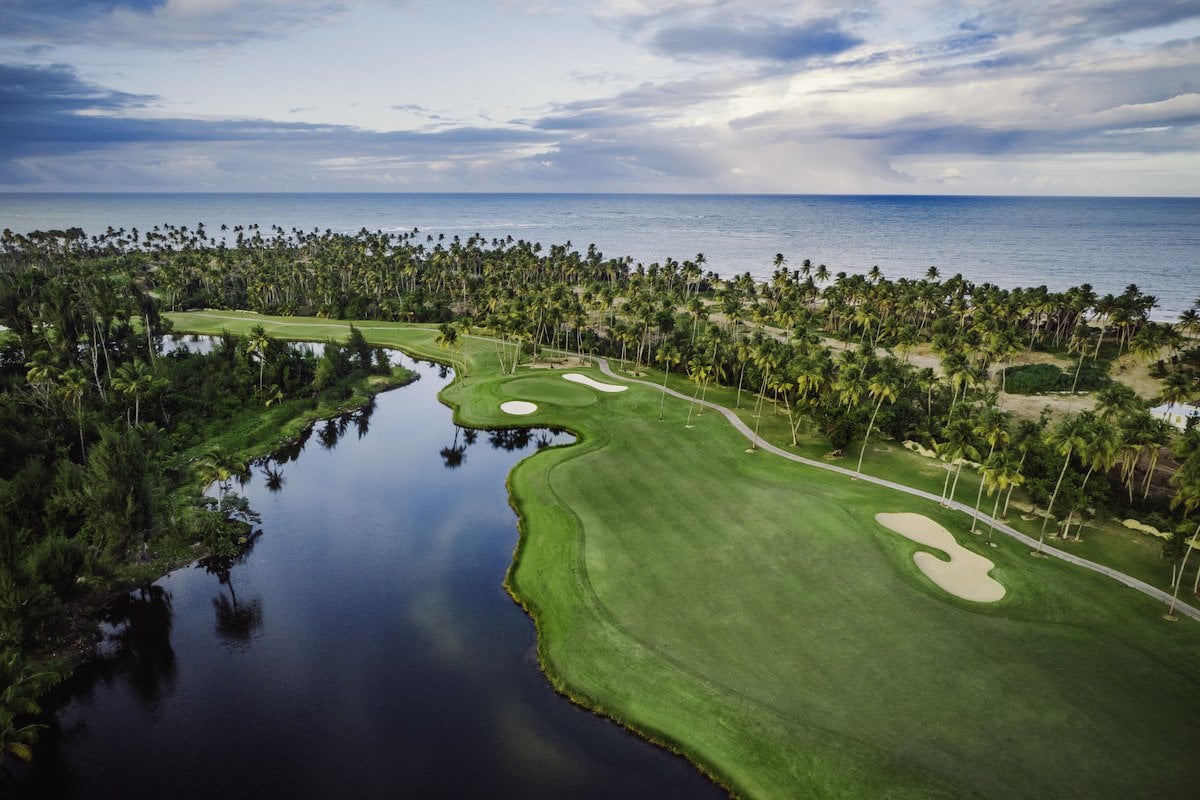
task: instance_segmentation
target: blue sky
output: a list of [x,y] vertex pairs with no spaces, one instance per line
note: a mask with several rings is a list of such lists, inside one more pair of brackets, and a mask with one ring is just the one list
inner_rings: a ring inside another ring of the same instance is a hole
[[0,191],[554,191],[1200,195],[1200,0],[1063,0],[862,2],[743,0],[600,0],[593,2],[487,0],[447,3],[406,0],[0,0]]

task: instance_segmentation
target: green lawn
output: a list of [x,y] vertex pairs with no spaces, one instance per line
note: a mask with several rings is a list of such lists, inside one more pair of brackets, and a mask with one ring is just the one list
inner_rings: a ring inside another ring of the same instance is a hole
[[[442,393],[462,423],[485,427],[515,424],[497,408],[507,399],[532,399],[540,409],[520,424],[562,426],[579,434],[577,445],[545,451],[520,463],[510,477],[510,491],[521,518],[521,541],[508,584],[537,620],[543,668],[561,691],[686,754],[738,794],[750,797],[1192,797],[1200,779],[1200,764],[1189,750],[1200,714],[1200,624],[1162,620],[1163,606],[1110,580],[1050,559],[1032,559],[1024,547],[1001,537],[993,550],[965,532],[970,520],[928,502],[755,452],[718,414],[707,413],[684,430],[687,403],[668,398],[665,420],[657,421],[660,394],[640,386],[619,394],[594,393],[547,371],[498,376],[491,343],[471,339],[464,346],[471,376]],[[884,511],[914,511],[931,516],[998,565],[992,574],[1009,590],[1003,602],[983,606],[956,599],[930,584],[911,561],[917,546],[876,524],[874,514]],[[379,323],[362,323],[368,340],[447,360],[428,328],[383,329]],[[893,453],[905,481],[940,491],[940,473],[919,474],[916,457]],[[334,323],[272,329],[291,338],[330,338]],[[173,314],[180,329],[213,331],[230,322]]]

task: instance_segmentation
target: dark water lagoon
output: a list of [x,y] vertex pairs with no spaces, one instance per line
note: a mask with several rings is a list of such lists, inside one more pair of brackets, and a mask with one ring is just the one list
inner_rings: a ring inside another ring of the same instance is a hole
[[241,492],[262,515],[262,534],[239,563],[181,568],[111,609],[104,623],[103,656],[79,672],[48,701],[50,729],[44,736],[22,796],[65,798],[421,797],[425,798],[697,798],[725,796],[688,764],[556,696],[537,668],[533,623],[501,588],[517,537],[515,516],[506,501],[505,478],[515,463],[542,446],[570,442],[570,436],[543,430],[492,432],[457,429],[435,395],[447,380],[444,369],[419,364],[420,381],[380,395],[371,409],[317,425],[307,441],[257,469]]

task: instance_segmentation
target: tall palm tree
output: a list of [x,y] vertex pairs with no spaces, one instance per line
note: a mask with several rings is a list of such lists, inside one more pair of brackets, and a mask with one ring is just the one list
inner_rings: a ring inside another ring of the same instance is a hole
[[159,385],[150,367],[139,359],[121,364],[114,373],[111,382],[113,389],[119,393],[134,400],[134,417],[133,424],[137,425],[140,421],[140,400],[147,395]]
[[688,362],[689,378],[697,385],[691,402],[687,419],[685,423],[685,428],[691,428],[691,417],[703,383],[706,383],[711,373],[712,365],[706,352],[699,352]]
[[664,365],[664,372],[663,389],[658,416],[660,421],[663,417],[665,402],[667,381],[672,364],[679,364],[681,359],[682,355],[678,348],[672,342],[668,341],[662,344],[658,349],[655,359]]
[[[1019,464],[1014,460],[1008,450],[1004,449],[994,453],[983,465],[982,476],[982,481],[987,490],[989,498],[995,491],[996,497],[989,527],[988,541],[990,545],[995,528],[996,516],[1001,498],[1007,488],[1010,492],[1012,488],[1022,484],[1026,477],[1021,473]],[[976,509],[976,519],[978,516],[978,503]]]
[[84,439],[84,430],[82,412],[82,399],[86,392],[90,382],[84,372],[79,367],[71,367],[62,373],[58,390],[59,396],[71,402],[74,407],[79,436],[81,458],[86,458],[86,445]]
[[958,416],[951,420],[947,425],[944,433],[945,449],[952,463],[956,466],[953,482],[948,495],[944,498],[944,502],[953,502],[955,497],[957,484],[959,480],[964,462],[969,459],[975,459],[979,457],[979,452],[972,443],[975,432],[975,426],[968,417]]
[[[1178,490],[1172,501],[1172,508],[1182,504],[1186,516],[1194,512],[1200,505],[1200,468],[1194,467],[1185,472],[1178,482]],[[1188,558],[1195,547],[1196,540],[1200,537],[1200,524],[1198,524],[1182,560],[1175,583],[1171,604],[1166,615],[1168,619],[1173,619],[1178,596]],[[1200,583],[1200,574],[1196,579]]]
[[[1098,469],[1102,474],[1111,470],[1117,461],[1120,442],[1120,435],[1116,425],[1098,418],[1093,420],[1086,433],[1084,443],[1079,452],[1080,459],[1088,468],[1080,489],[1081,493],[1085,490],[1088,482],[1094,471]],[[1082,520],[1076,529],[1075,541],[1079,541],[1082,527]],[[1065,539],[1068,531],[1064,527],[1063,538]]]
[[861,467],[868,441],[878,413],[885,400],[890,404],[895,402],[900,388],[899,379],[889,370],[880,370],[868,380],[868,396],[876,403],[870,419],[856,467],[856,475],[861,475]]
[[223,512],[223,503],[224,497],[230,486],[231,477],[245,473],[246,467],[245,463],[224,451],[218,448],[212,448],[196,462],[195,469],[202,488],[207,487],[215,483],[218,491],[218,512]]
[[[979,416],[974,428],[974,434],[989,445],[988,453],[984,458],[984,464],[988,461],[995,451],[998,444],[1007,444],[1011,437],[1006,425],[1005,415],[1001,412],[994,408],[988,408]],[[981,479],[975,506],[976,513],[972,525],[971,532],[975,532],[979,509],[984,489],[984,483]]]
[[250,331],[247,341],[247,351],[256,357],[259,367],[259,391],[263,389],[264,369],[266,360],[265,355],[271,341],[263,325],[255,325]]
[[1090,429],[1092,425],[1092,415],[1085,412],[1075,416],[1065,418],[1046,435],[1046,442],[1064,458],[1064,463],[1043,518],[1037,553],[1042,553],[1046,527],[1052,514],[1054,504],[1072,456],[1079,449],[1086,446]]

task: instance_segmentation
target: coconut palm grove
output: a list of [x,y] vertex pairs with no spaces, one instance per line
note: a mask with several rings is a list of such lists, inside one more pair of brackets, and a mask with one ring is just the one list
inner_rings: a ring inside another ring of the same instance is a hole
[[[448,366],[455,378],[439,396],[459,424],[476,428],[548,427],[572,432],[574,443],[544,448],[520,462],[507,479],[520,536],[504,586],[535,622],[537,662],[557,693],[685,759],[729,794],[745,798],[1195,797],[1200,781],[1195,746],[1200,698],[1200,298],[1176,320],[1158,317],[1156,299],[1132,284],[1119,294],[994,286],[933,268],[920,280],[833,271],[796,253],[776,255],[769,280],[709,271],[703,254],[645,264],[565,243],[401,233],[161,225],[149,230],[3,232],[0,244],[0,746],[6,783],[39,756],[42,696],[91,656],[98,610],[182,564],[231,563],[260,536],[258,512],[237,490],[237,477],[298,433],[414,378],[387,358],[390,349]],[[167,350],[164,337],[183,333],[213,336],[206,352]],[[290,343],[324,342],[317,352]]]

